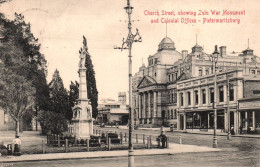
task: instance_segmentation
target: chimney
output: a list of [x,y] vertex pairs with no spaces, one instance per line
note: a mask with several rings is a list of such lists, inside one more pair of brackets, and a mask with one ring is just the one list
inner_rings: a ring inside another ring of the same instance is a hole
[[182,50],[182,59],[184,60],[188,54],[188,50]]
[[220,49],[220,55],[221,57],[226,56],[226,46],[221,46]]

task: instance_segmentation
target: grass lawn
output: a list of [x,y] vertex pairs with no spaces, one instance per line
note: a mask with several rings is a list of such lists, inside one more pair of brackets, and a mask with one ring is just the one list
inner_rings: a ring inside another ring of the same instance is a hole
[[[65,152],[65,147],[55,147],[51,145],[47,145],[47,140],[46,136],[41,135],[40,132],[32,131],[25,131],[22,133],[20,133],[20,138],[22,142],[21,150],[22,154],[42,154],[43,148],[42,146],[44,142],[45,152],[46,153],[60,153]],[[0,141],[3,141],[5,145],[6,144],[11,144],[13,139],[14,139],[15,133],[14,131],[0,131]],[[70,146],[68,150],[70,152],[82,152],[87,151],[87,147],[85,146]],[[116,144],[111,146],[111,150],[124,150],[128,149],[128,144],[129,143],[125,142],[122,144]],[[107,146],[103,144],[101,147],[90,147],[90,151],[104,151],[109,150]],[[146,144],[142,144],[138,143],[140,144],[134,144],[134,148],[137,149],[144,149],[148,146]],[[2,153],[2,155],[6,155],[6,150],[4,149],[0,149],[0,153]],[[153,146],[154,149],[158,146]]]

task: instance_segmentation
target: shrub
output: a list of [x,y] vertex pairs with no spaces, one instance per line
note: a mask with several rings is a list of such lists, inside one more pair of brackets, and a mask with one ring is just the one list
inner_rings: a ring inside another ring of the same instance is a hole
[[68,127],[68,122],[64,115],[60,113],[56,113],[51,111],[40,111],[40,112],[37,119],[38,119],[42,128],[42,134],[52,133],[53,134],[61,134],[61,132],[67,131]]

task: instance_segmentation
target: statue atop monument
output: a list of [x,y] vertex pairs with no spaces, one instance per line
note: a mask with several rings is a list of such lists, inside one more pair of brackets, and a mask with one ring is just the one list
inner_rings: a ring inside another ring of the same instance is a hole
[[87,41],[84,35],[83,37],[83,48],[82,48],[79,50],[80,56],[79,68],[84,68],[85,65],[86,55],[88,52],[87,43]]

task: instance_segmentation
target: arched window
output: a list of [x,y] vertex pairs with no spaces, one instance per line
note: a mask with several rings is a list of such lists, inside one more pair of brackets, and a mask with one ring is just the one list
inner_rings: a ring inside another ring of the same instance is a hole
[[180,93],[180,106],[183,106],[183,93]]

